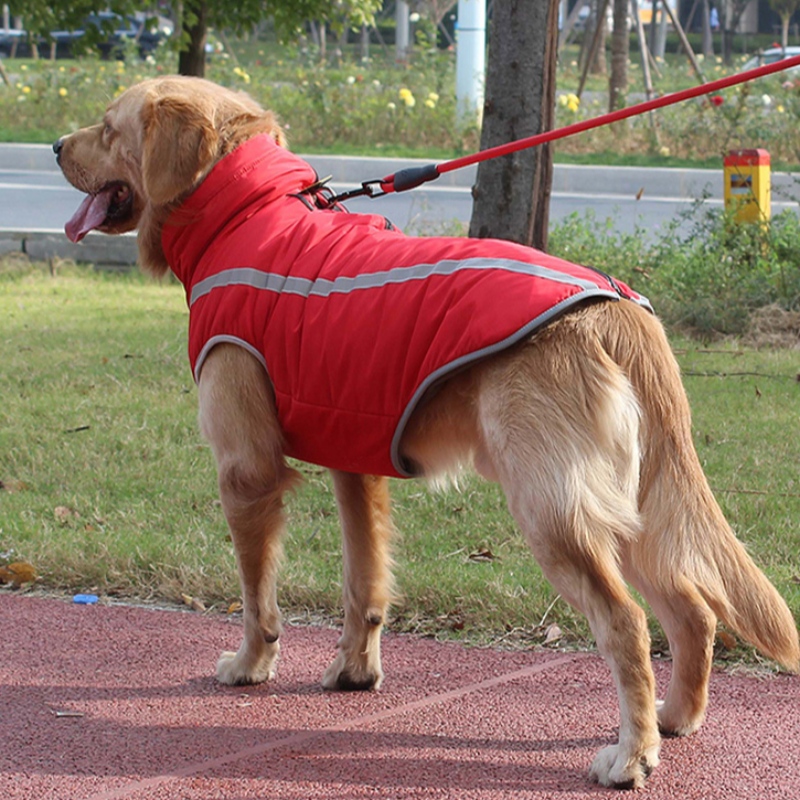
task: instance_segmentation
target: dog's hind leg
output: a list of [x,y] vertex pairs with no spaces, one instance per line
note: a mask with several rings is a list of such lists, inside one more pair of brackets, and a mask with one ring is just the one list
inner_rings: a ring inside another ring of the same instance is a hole
[[686,579],[675,578],[675,584],[664,590],[634,579],[632,582],[645,598],[660,622],[668,639],[672,661],[672,672],[667,693],[664,699],[657,704],[660,730],[666,735],[677,736],[689,735],[698,729],[703,721],[708,700],[708,684],[712,666],[716,617],[695,587]]
[[557,329],[486,373],[481,389],[480,417],[489,458],[508,499],[509,506],[545,574],[562,597],[586,615],[615,681],[620,707],[620,742],[601,750],[591,767],[591,777],[603,785],[625,788],[640,787],[657,763],[660,743],[655,709],[655,683],[650,662],[649,637],[645,613],[631,597],[620,572],[620,556],[640,532],[637,505],[638,464],[638,407],[629,384],[614,363],[590,339],[583,340],[572,320],[563,338]]
[[217,664],[217,679],[226,684],[247,684],[261,682],[273,677],[278,654],[281,623],[276,597],[276,576],[281,553],[281,540],[284,528],[283,493],[300,478],[284,464],[279,429],[267,377],[261,364],[242,347],[220,343],[211,352],[203,365],[198,387],[201,429],[210,444],[217,463],[220,497],[229,526],[235,551],[242,592],[244,637],[238,652],[223,652]]
[[332,471],[343,536],[343,582],[344,628],[338,644],[339,651],[335,659],[325,672],[322,683],[326,689],[354,690],[378,689],[383,677],[380,653],[380,636],[391,594],[391,559],[389,551],[393,529],[390,514],[390,502],[387,478]]

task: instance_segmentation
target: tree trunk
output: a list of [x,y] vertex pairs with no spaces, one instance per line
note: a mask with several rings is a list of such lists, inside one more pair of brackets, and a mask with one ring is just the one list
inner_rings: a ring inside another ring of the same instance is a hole
[[705,57],[709,58],[714,56],[713,35],[710,18],[710,9],[708,0],[703,0],[702,19],[702,52]]
[[792,13],[783,12],[781,15],[781,45],[785,53],[785,51],[788,45],[790,21],[791,19]]
[[205,77],[205,49],[207,33],[206,12],[206,4],[204,0],[193,0],[184,5],[182,20],[183,32],[189,39],[179,53],[178,70],[179,75]]
[[609,112],[623,106],[627,95],[628,79],[627,67],[629,56],[628,9],[629,5],[628,0],[614,0],[613,13],[613,27],[611,39],[611,69],[609,81]]
[[[491,28],[481,143],[483,149],[550,130],[553,126],[555,102],[555,73],[558,37],[557,16],[559,0],[505,0],[495,4]],[[503,238],[546,250],[553,163],[550,144],[479,163],[474,193],[474,203],[469,232],[471,236]]]

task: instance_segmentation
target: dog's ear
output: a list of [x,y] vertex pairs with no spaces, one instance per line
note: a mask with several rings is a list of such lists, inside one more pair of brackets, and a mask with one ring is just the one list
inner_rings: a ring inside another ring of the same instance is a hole
[[194,98],[190,100],[174,96],[167,96],[153,99],[142,109],[143,123],[142,174],[145,193],[152,204],[157,206],[170,204],[192,189],[199,180],[212,166],[217,156],[218,134],[214,125],[213,109]]

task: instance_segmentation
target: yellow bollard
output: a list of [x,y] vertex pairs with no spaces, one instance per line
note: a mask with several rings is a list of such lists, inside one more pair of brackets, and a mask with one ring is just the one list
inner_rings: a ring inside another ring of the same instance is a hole
[[770,155],[765,149],[742,149],[731,151],[724,159],[724,198],[726,210],[733,212],[735,222],[767,222],[771,216],[771,188]]

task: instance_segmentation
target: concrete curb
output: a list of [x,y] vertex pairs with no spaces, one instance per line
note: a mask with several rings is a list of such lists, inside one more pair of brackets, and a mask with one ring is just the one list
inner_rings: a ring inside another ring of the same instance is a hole
[[0,228],[0,256],[12,253],[23,253],[35,261],[48,261],[55,258],[72,260],[79,262],[93,263],[104,268],[112,267],[128,267],[137,263],[138,255],[135,234],[112,237],[97,233],[90,233],[79,245],[69,241],[64,234],[51,231],[19,231]]

